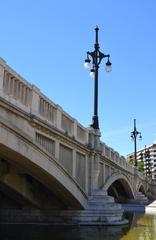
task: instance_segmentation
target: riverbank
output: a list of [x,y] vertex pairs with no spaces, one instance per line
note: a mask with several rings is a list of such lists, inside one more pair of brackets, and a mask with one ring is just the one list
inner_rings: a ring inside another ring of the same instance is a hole
[[147,205],[145,209],[146,213],[152,213],[156,214],[156,200]]

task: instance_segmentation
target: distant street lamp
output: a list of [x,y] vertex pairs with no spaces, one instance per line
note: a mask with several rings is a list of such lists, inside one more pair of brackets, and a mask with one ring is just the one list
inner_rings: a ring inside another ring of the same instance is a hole
[[[96,35],[95,38],[94,51],[92,52],[87,51],[87,57],[85,61],[84,66],[86,69],[90,69],[90,71],[90,75],[94,77],[94,114],[92,118],[92,122],[91,127],[93,127],[95,129],[99,129],[98,111],[98,71],[100,63],[103,58],[107,58],[106,67],[106,71],[109,72],[111,71],[111,65],[112,65],[110,61],[109,62],[110,55],[106,55],[102,53],[99,49],[98,37],[98,33],[99,29],[98,26],[96,26],[95,31]],[[90,66],[90,62],[91,64],[90,56],[92,60],[92,64],[91,69]]]
[[136,128],[136,119],[134,119],[134,129],[131,133],[131,137],[133,141],[134,139],[134,164],[136,168],[138,164],[137,163],[137,137],[139,134],[139,139],[142,140],[141,132],[138,132]]

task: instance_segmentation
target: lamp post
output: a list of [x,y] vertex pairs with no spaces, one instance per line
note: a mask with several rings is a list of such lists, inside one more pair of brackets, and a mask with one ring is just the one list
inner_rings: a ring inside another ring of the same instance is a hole
[[134,139],[134,164],[136,168],[137,166],[137,137],[139,134],[139,139],[142,140],[141,132],[138,132],[136,128],[136,119],[134,119],[134,129],[131,133],[131,137],[133,141]]
[[[92,66],[90,70],[90,75],[94,77],[94,114],[93,114],[91,127],[92,127],[97,130],[98,129],[99,129],[98,111],[98,71],[100,63],[103,58],[107,58],[106,67],[106,71],[109,72],[111,71],[111,62],[109,61],[110,55],[106,55],[99,50],[100,49],[98,41],[98,33],[99,29],[98,26],[96,26],[95,31],[95,38],[94,51],[92,52],[87,51],[87,57],[84,64],[84,67],[88,69],[90,68],[90,64],[92,59]],[[89,59],[91,58],[91,60]]]

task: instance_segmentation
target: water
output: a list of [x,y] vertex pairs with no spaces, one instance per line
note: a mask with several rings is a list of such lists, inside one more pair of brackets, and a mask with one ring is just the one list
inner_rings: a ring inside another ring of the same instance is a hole
[[85,227],[86,226],[76,227],[55,227],[48,225],[26,225],[20,224],[22,225],[10,224],[0,224],[0,240],[156,240],[156,215],[151,215],[140,213],[127,213],[126,216],[129,220],[129,224],[124,226],[120,226],[96,227],[91,226]]

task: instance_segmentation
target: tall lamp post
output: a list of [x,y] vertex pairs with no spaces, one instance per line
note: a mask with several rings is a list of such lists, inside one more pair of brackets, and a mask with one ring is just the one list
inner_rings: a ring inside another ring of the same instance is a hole
[[[98,26],[96,26],[95,31],[95,38],[94,51],[92,52],[87,51],[87,57],[85,61],[84,66],[85,68],[90,69],[90,75],[94,77],[94,114],[93,114],[91,127],[92,127],[97,130],[97,129],[99,129],[98,110],[98,71],[100,63],[103,58],[107,58],[106,67],[106,71],[109,72],[111,71],[111,65],[112,65],[110,61],[109,62],[110,55],[106,55],[99,50],[100,49],[98,41],[98,33],[99,29]],[[90,68],[90,65],[92,59],[92,67]]]
[[134,119],[134,129],[131,133],[131,137],[133,141],[134,139],[134,164],[136,168],[138,164],[137,163],[137,137],[139,134],[139,139],[142,140],[141,132],[138,132],[136,128],[136,119]]

